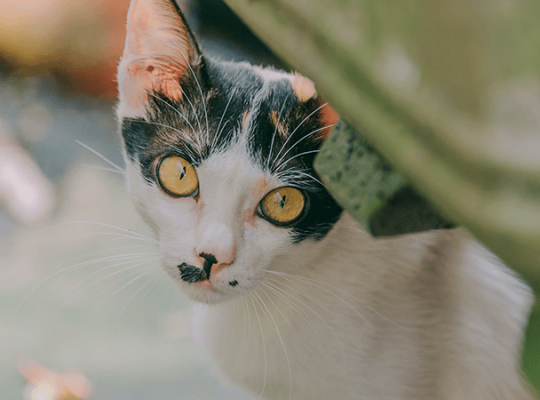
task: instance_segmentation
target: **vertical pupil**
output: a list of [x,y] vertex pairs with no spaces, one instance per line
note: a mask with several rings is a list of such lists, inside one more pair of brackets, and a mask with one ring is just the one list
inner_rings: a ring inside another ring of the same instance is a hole
[[277,197],[278,195],[278,205],[280,209],[283,209],[285,205],[286,201],[286,196],[281,196],[278,192]]
[[182,168],[180,172],[179,180],[182,180],[186,175],[186,169],[182,164],[181,168]]

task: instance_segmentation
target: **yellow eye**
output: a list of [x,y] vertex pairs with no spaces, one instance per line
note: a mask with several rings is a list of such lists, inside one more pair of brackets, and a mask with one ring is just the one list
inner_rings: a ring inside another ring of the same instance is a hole
[[306,199],[303,193],[298,189],[291,187],[283,187],[272,190],[264,197],[259,204],[258,212],[261,216],[271,222],[277,225],[287,225],[294,222],[302,215],[304,210],[306,207]]
[[163,190],[169,194],[176,197],[193,197],[197,195],[199,182],[195,168],[187,161],[180,157],[174,156],[170,156],[162,159],[158,165],[157,170],[158,181]]

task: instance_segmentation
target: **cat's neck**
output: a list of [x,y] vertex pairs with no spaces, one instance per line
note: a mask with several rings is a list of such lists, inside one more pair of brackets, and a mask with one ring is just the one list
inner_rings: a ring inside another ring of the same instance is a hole
[[[374,239],[348,214],[345,212],[332,231],[320,242],[313,242],[311,247],[303,254],[286,262],[278,257],[266,273],[275,278],[303,280],[307,282],[317,282],[325,287],[335,286],[339,291],[348,293],[358,298],[367,300],[375,295],[379,299],[386,294],[381,289],[390,276],[393,281],[403,282],[415,275],[424,267],[422,262],[431,251],[450,253],[455,245],[451,245],[448,236],[443,232],[401,237]],[[412,247],[416,251],[409,251]],[[395,268],[397,263],[400,268]]]

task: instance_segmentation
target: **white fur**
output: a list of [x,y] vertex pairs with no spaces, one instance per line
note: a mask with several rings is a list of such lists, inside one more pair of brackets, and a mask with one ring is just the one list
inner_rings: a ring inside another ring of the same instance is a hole
[[[197,336],[202,336],[210,353],[227,377],[266,399],[434,399],[532,399],[532,395],[525,389],[519,371],[520,342],[532,300],[530,291],[493,257],[461,232],[436,232],[393,239],[373,240],[359,230],[357,225],[346,213],[334,230],[320,245],[286,261],[279,256],[270,267],[273,271],[285,271],[296,276],[275,276],[269,273],[274,290],[263,285],[253,291],[255,295],[245,295],[220,307],[199,305],[194,314]],[[441,259],[431,257],[429,248],[443,242],[446,255]]]
[[[140,211],[154,228],[160,242],[165,268],[189,297],[201,303],[194,308],[195,335],[201,340],[225,375],[263,399],[394,399],[407,400],[532,399],[519,376],[520,342],[532,300],[531,291],[493,256],[461,231],[442,231],[384,239],[371,239],[346,212],[322,242],[307,240],[294,246],[285,228],[276,227],[254,214],[263,194],[283,184],[252,163],[246,151],[245,135],[240,135],[239,141],[225,152],[214,154],[197,170],[200,182],[200,199],[170,197],[142,179],[136,165],[128,163],[130,191]],[[201,251],[218,253],[218,259],[234,253],[234,263],[210,278],[216,290],[206,290],[181,281],[177,266],[184,262],[201,265],[197,255]],[[268,181],[268,189],[254,197],[253,190],[262,177]],[[240,282],[234,288],[227,283],[232,279]],[[246,215],[254,217],[246,223]]]
[[258,67],[254,68],[257,73],[267,84],[271,82],[284,80],[284,79],[288,80],[292,82],[294,75],[280,70],[276,70],[272,68],[268,67]]

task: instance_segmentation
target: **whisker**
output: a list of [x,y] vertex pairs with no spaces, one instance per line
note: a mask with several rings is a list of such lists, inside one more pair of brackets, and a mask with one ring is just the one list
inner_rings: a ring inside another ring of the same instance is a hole
[[[142,265],[148,264],[158,258],[148,258],[150,259],[145,259],[141,262],[137,264],[127,267],[115,272],[95,281],[79,290],[66,300],[63,304],[61,308],[65,307],[70,301],[80,293],[88,288],[93,286],[98,283],[102,281],[125,271],[135,268]],[[128,262],[116,264],[116,265],[104,267],[94,272],[86,277],[75,286],[75,287],[79,286],[83,282],[92,276],[104,270],[116,267],[120,265],[124,265],[133,261]],[[141,261],[140,259],[136,261]]]
[[249,343],[251,331],[251,314],[249,304],[247,300],[244,296],[242,296],[243,304],[246,304],[245,305],[247,312],[247,324],[245,320],[245,325],[247,325],[247,337],[245,343],[245,347],[242,345],[239,356],[235,363],[231,372],[232,373],[235,369],[237,365],[237,363],[243,359],[249,347]]
[[[153,281],[156,277],[157,276],[154,276],[138,289],[129,299],[120,311],[117,317],[115,322],[115,326],[117,325],[120,318],[124,311],[130,303],[141,290]],[[155,286],[155,283],[154,284],[150,289]],[[155,282],[157,283],[159,280]]]
[[313,329],[316,338],[319,344],[319,348],[323,347],[318,333],[317,328],[307,313],[299,306],[292,300],[285,295],[288,295],[294,299],[294,297],[289,295],[289,293],[278,287],[266,281],[260,281],[261,284],[265,286],[277,296],[282,298],[296,310],[297,310]]
[[[258,293],[255,290],[253,293],[259,300],[262,305],[266,310],[274,326],[279,340],[283,348],[288,368],[289,376],[289,400],[292,398],[292,372],[288,354],[286,347],[276,322],[273,316],[268,308]],[[266,294],[267,298],[269,296]],[[261,290],[265,290],[261,288]]]
[[80,220],[78,221],[74,221],[62,224],[60,225],[79,224],[86,224],[100,226],[114,229],[119,230],[123,232],[125,232],[133,236],[146,239],[148,241],[156,244],[160,244],[160,242],[154,239],[139,233],[131,231],[131,230],[104,223],[97,222],[93,221]]
[[280,150],[276,156],[276,160],[278,158],[288,142],[293,136],[296,131],[314,114],[316,113],[328,104],[329,103],[325,103],[313,111],[301,121],[301,122],[292,132],[282,146]]
[[[197,131],[191,123],[184,114],[171,104],[160,97],[151,92],[147,91],[148,94],[157,99],[161,101],[165,104],[172,109],[181,117],[182,117],[191,129],[192,135],[188,135],[184,132],[169,125],[162,124],[163,128],[168,128],[180,134],[183,138],[191,143],[197,151],[200,156],[201,154],[202,144],[197,133]],[[189,152],[190,155],[193,159],[193,153],[188,148],[184,149]],[[146,120],[142,122],[150,123],[151,122]],[[199,129],[200,131],[200,124]]]
[[[241,318],[240,313],[240,303],[239,301],[235,301],[234,304],[236,304],[236,309],[235,314],[237,318],[236,317],[236,322],[232,324],[235,328],[238,328],[240,325]],[[230,311],[227,311],[227,314],[230,314],[232,307],[228,307],[226,308]],[[233,335],[235,338],[238,329],[235,329]]]
[[[294,299],[305,307],[310,311],[317,317],[322,321],[335,337],[337,341],[340,346],[343,359],[344,372],[344,376],[342,386],[344,385],[345,379],[347,373],[346,364],[346,359],[344,347],[342,342],[337,334],[333,328],[327,323],[325,319],[321,316],[314,310],[304,302],[286,291],[268,282],[264,282],[268,285],[271,286],[289,296]],[[266,271],[269,272],[271,271]]]
[[[197,113],[195,108],[192,102],[187,95],[185,91],[174,77],[161,65],[160,65],[158,60],[156,60],[158,65],[162,70],[170,79],[170,80],[176,84],[181,91],[183,96],[184,96],[190,105],[194,114],[195,118],[196,118],[199,129],[199,131],[202,131],[201,126],[200,120]],[[180,50],[179,54],[180,53],[190,68],[191,69],[190,63],[187,60],[184,54]]]
[[83,167],[92,169],[104,171],[124,175],[124,172],[116,170],[116,169],[99,166],[96,165],[82,164]]
[[277,162],[278,166],[277,165],[276,170],[280,170],[280,166],[284,159],[287,154],[293,149],[302,141],[315,134],[325,129],[327,129],[332,127],[336,124],[331,124],[318,129],[316,129],[312,131],[305,135],[291,146],[280,158]]
[[[265,295],[269,300],[277,311],[278,311],[283,318],[288,324],[291,328],[293,327],[292,323],[289,320],[282,312],[279,308],[275,303],[271,297],[265,292],[267,291],[262,290]],[[263,283],[262,281],[261,283]]]
[[122,259],[126,260],[133,259],[142,258],[145,256],[152,256],[160,254],[158,253],[143,252],[141,253],[135,253],[119,254],[109,255],[80,262],[72,266],[65,268],[59,272],[69,269],[73,268],[77,268],[82,266],[86,266],[103,262],[108,261]]
[[152,272],[158,268],[155,268],[150,270],[143,273],[122,286],[122,287],[107,297],[99,306],[94,312],[87,325],[89,327],[91,322],[94,317],[108,300],[128,286],[138,280]]
[[[221,133],[225,132],[225,129],[227,125],[231,122],[230,120],[226,120],[222,127],[221,126],[221,131],[219,133],[221,137]],[[213,152],[217,152],[224,148],[224,146],[221,146],[216,149],[214,148]],[[229,134],[233,132],[233,129],[227,131],[228,133],[226,134]]]
[[145,252],[141,253],[134,253],[120,254],[110,255],[102,257],[91,259],[86,261],[82,261],[72,266],[68,267],[63,270],[74,268],[70,271],[67,271],[66,275],[82,267],[100,263],[108,261],[121,260],[129,260],[145,258],[145,256],[157,256],[159,259],[159,253],[151,252]]
[[[177,133],[194,145],[195,144],[193,140],[190,136],[185,134],[186,133],[182,131],[169,125],[156,122],[152,121],[142,120],[132,120],[135,121],[146,124],[158,126],[172,131]],[[193,153],[187,147],[185,150],[190,153],[190,156],[193,156]],[[200,147],[200,143],[197,139],[197,143]],[[198,137],[195,133],[195,137],[198,138]]]
[[246,343],[246,335],[248,324],[246,318],[246,308],[245,304],[247,304],[245,299],[242,295],[241,299],[242,301],[238,303],[241,304],[242,308],[243,319],[244,325],[242,341],[242,344],[238,355],[236,360],[231,369],[231,375],[233,374],[241,358],[240,356],[243,355],[244,349],[244,347]]
[[[143,264],[133,265],[134,266],[127,267],[120,271],[115,272],[108,275],[99,281],[102,281],[123,272],[133,269],[136,269],[128,273],[111,283],[103,289],[101,290],[101,294],[106,293],[113,287],[117,285],[135,275],[143,271],[147,270],[147,266],[141,267]],[[155,269],[158,267],[151,267],[151,269]],[[145,264],[150,264],[150,262],[146,262]],[[98,281],[93,283],[99,283]]]
[[285,170],[287,171],[282,171],[274,175],[280,179],[284,180],[289,179],[293,180],[297,183],[296,181],[301,178],[294,176],[297,174],[301,176],[305,176],[313,180],[321,185],[321,186],[326,187],[323,182],[313,176],[312,175],[300,170],[295,170],[289,171]]
[[[114,247],[116,248],[102,250],[98,251],[71,259],[70,262],[72,262],[94,256],[96,255],[119,250],[138,248],[149,248],[152,246],[148,245],[125,245],[127,246]],[[126,238],[114,238],[104,242],[106,243],[110,243],[113,241],[123,240]],[[137,254],[141,254],[139,253],[129,253],[128,255]],[[157,254],[159,253],[155,253],[153,254]]]
[[[266,270],[265,272],[272,273],[278,275],[285,275],[295,279],[297,279],[313,285],[314,286],[332,295],[341,301],[354,311],[358,315],[368,324],[373,333],[375,333],[374,329],[370,326],[363,316],[351,305],[342,298],[329,290],[324,288],[318,285],[325,285],[334,289],[350,297],[353,297],[338,288],[327,283],[314,280],[306,277],[302,277],[292,274],[284,273],[286,272],[270,271]],[[398,324],[382,314],[358,298],[354,297],[355,300],[359,302],[365,307],[379,316],[388,322],[389,322],[398,328],[404,330],[409,330],[407,328]]]
[[[142,295],[141,300],[145,298],[148,293],[158,284],[162,282],[163,280],[167,278],[167,276],[165,275],[163,275]],[[158,272],[162,271],[163,270],[158,270]]]
[[276,171],[280,171],[278,170],[284,167],[284,166],[293,160],[299,157],[309,154],[316,153],[320,152],[320,149],[316,149],[318,150],[314,150],[301,153],[294,156],[287,160],[283,163],[279,165],[279,168],[276,168]]
[[253,305],[258,323],[259,324],[262,341],[263,348],[264,368],[264,374],[263,385],[259,398],[259,400],[261,400],[266,387],[267,377],[267,362],[266,347],[264,334],[260,318],[259,317],[258,311],[254,301],[252,295],[250,295],[250,298]]
[[151,243],[160,244],[160,242],[154,239],[139,233],[131,231],[131,230],[108,224],[94,221],[81,220],[77,221],[73,221],[57,224],[44,228],[34,231],[32,235],[49,231],[55,229],[71,225],[78,224],[85,224],[99,226],[113,229],[130,234],[128,235],[122,235],[118,233],[109,233],[105,232],[93,233],[83,235],[79,235],[76,237],[82,237],[94,235],[101,235],[101,234],[122,236],[128,238],[135,239],[144,240]]
[[202,90],[199,80],[196,75],[191,65],[186,59],[183,53],[181,51],[181,53],[193,76],[197,84],[201,98],[201,99],[203,103],[206,121],[206,136],[207,144],[209,144],[209,123],[208,119],[207,102]]
[[111,243],[112,241],[123,240],[129,240],[140,241],[146,243],[150,243],[142,246],[149,247],[159,244],[148,239],[139,237],[131,236],[113,232],[94,232],[92,233],[82,234],[77,236],[77,238],[83,238],[97,236],[111,236],[115,237],[103,243]]
[[60,274],[81,268],[85,266],[94,264],[105,260],[109,260],[122,257],[127,258],[130,256],[121,255],[123,256],[113,256],[105,257],[100,259],[88,261],[69,266],[61,269],[43,279],[32,288],[26,295],[17,307],[10,320],[12,323],[20,309],[32,294],[36,290],[43,284],[56,276],[60,275]]
[[[160,101],[164,104],[168,106],[170,108],[177,114],[184,119],[185,123],[186,122],[193,132],[197,132],[193,126],[183,113],[182,113],[175,107],[167,101],[166,101],[162,98],[147,90],[147,94]],[[175,129],[175,132],[176,131],[180,133],[180,131]],[[173,127],[168,126],[169,128],[174,129]]]
[[[237,92],[237,88],[235,88],[231,93],[231,94],[225,108],[220,120],[220,121],[216,130],[216,133],[212,141],[211,148],[214,148],[215,144],[221,133],[220,128],[223,121],[224,116],[225,116],[231,101],[233,97],[236,93]],[[224,129],[225,125],[230,121],[226,121],[226,123],[223,127]]]
[[[285,287],[295,291],[297,293],[309,299],[312,303],[328,313],[328,314],[332,315],[333,313],[329,308],[325,307],[322,303],[317,301],[311,296],[310,296],[308,292],[298,284],[289,278],[284,276],[280,276],[279,278],[284,279],[291,284],[295,286],[293,287],[283,282],[277,280],[277,278],[266,278],[271,280],[284,286]],[[342,327],[344,332],[348,332],[347,333],[352,342],[354,342],[356,338],[352,338],[350,334],[349,330],[340,320],[340,324]]]
[[117,171],[123,174],[125,173],[125,169],[122,168],[116,164],[111,161],[103,155],[96,150],[92,148],[88,145],[78,140],[75,140],[75,142],[84,148],[100,158],[111,166]]
[[287,101],[284,101],[281,108],[279,113],[278,118],[273,134],[270,148],[269,155],[267,159],[266,167],[267,171],[269,168],[269,164],[271,157],[273,149],[275,139],[280,120],[281,120],[282,113],[284,109],[286,102]]

